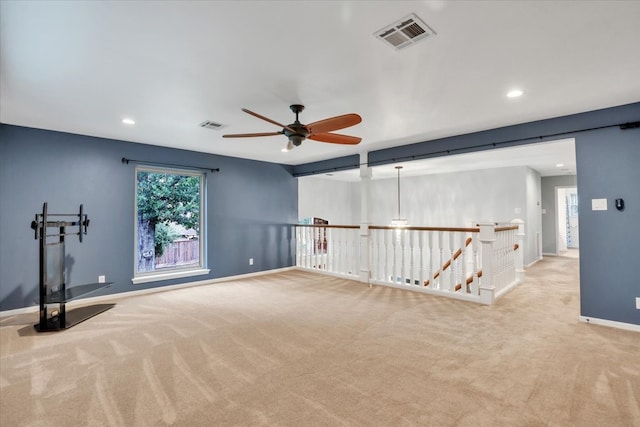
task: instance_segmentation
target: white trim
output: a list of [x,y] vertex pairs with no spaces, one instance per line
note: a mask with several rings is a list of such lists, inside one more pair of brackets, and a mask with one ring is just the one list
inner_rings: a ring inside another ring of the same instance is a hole
[[497,300],[505,295],[510,292],[518,286],[522,284],[522,282],[516,279],[511,283],[507,286],[501,289],[495,293],[495,299],[497,302]]
[[[257,272],[219,278],[203,280],[200,281],[152,288],[118,293],[75,300],[67,303],[67,307],[70,308],[75,305],[85,305],[103,301],[111,301],[115,299],[119,299],[148,294],[186,288],[208,285],[223,282],[237,280],[264,275],[284,272],[296,269],[296,267],[285,267],[281,268]],[[9,310],[0,311],[0,318],[28,313],[36,313],[39,309],[39,305]]]
[[210,269],[196,269],[192,270],[182,270],[166,272],[160,272],[156,274],[143,275],[132,278],[131,280],[133,284],[138,284],[173,279],[189,277],[209,274]]
[[604,326],[610,327],[627,330],[635,332],[640,332],[640,325],[633,324],[602,319],[584,316],[579,316],[578,319],[582,322]]
[[538,258],[532,262],[526,265],[525,268],[528,268],[532,266],[538,262],[542,261],[543,259],[542,255],[541,257]]
[[210,270],[204,268],[202,260],[206,259],[206,249],[207,251],[206,238],[207,234],[206,207],[207,176],[205,171],[201,170],[193,170],[187,167],[167,167],[145,165],[143,162],[135,166],[134,175],[135,188],[134,195],[134,209],[133,258],[133,265],[138,266],[138,254],[137,250],[138,244],[138,176],[139,172],[166,173],[177,175],[194,176],[199,177],[199,193],[200,201],[199,205],[200,225],[200,232],[198,237],[199,243],[199,254],[200,259],[199,268],[186,271],[174,270],[174,272],[159,273],[155,274],[138,273],[136,268],[134,268],[134,276],[132,280],[133,284],[147,283],[151,282],[178,278],[182,278],[208,274]]

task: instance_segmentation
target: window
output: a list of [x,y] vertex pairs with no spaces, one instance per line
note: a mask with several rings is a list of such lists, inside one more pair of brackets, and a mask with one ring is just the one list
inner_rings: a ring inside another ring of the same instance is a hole
[[134,241],[135,267],[133,283],[139,283],[205,274],[209,274],[205,264],[204,206],[205,173],[173,169],[165,169],[145,167],[137,167],[136,175],[135,243]]

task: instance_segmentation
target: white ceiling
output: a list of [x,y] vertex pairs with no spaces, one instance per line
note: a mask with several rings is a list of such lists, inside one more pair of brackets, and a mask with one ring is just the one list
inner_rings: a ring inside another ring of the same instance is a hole
[[[640,1],[220,1],[0,1],[0,122],[287,164],[297,164],[640,101]],[[286,144],[285,136],[244,139],[222,139],[222,133],[269,132],[281,129],[240,111],[244,107],[284,124],[294,121],[289,104],[301,103],[307,107],[300,117],[303,124],[354,111],[362,116],[363,123],[338,132],[363,137],[359,146],[341,146],[308,140],[287,154],[280,151]],[[376,39],[372,33],[413,12],[437,32],[436,36],[399,51]],[[226,125],[218,131],[198,127],[206,119]],[[524,96],[511,100],[504,95],[512,88],[522,88]],[[135,118],[134,127],[121,124],[122,117]],[[545,168],[559,162],[552,154]]]

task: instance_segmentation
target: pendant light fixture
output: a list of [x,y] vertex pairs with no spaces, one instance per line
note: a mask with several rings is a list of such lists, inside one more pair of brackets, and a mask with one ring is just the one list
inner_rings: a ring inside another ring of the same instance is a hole
[[392,220],[390,225],[394,227],[407,227],[408,223],[407,219],[401,217],[400,194],[400,171],[404,166],[394,166],[397,171],[397,217]]

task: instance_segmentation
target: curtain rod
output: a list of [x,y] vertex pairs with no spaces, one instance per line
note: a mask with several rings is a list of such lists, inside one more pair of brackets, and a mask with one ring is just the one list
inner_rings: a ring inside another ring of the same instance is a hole
[[206,170],[213,172],[220,172],[220,168],[212,168],[196,166],[167,163],[130,159],[122,157],[121,162],[124,164],[134,163],[141,164],[145,164],[161,166],[178,167],[193,169]]
[[499,148],[499,146],[521,142],[530,141],[529,143],[533,143],[547,139],[573,134],[610,128],[618,127],[622,130],[632,129],[640,127],[640,121],[626,123],[587,128],[570,131],[566,131],[550,134],[512,139],[498,142],[481,144],[472,146],[448,149],[435,152],[424,153],[398,157],[385,158],[355,165],[321,169],[295,174],[294,177],[300,177],[344,170],[350,170],[355,169],[361,166],[374,166],[415,160],[419,160],[446,155],[456,154],[457,152],[464,153],[479,151],[488,148]]

